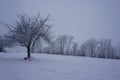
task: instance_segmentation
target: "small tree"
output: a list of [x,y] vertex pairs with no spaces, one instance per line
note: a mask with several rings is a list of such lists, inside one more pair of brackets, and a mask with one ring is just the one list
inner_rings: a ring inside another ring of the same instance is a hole
[[89,56],[94,57],[95,57],[95,52],[94,52],[97,45],[97,41],[93,38],[94,39],[90,39],[85,42],[86,47],[88,52],[87,52]]
[[70,55],[70,49],[73,42],[73,38],[75,37],[72,36],[66,36],[67,38],[67,43],[66,50],[66,54]]
[[17,42],[22,46],[26,47],[27,49],[27,55],[26,59],[30,59],[31,57],[31,53],[30,55],[31,48],[37,41],[42,40],[49,42],[50,41],[51,29],[51,25],[47,24],[48,20],[49,20],[49,16],[45,17],[47,18],[40,17],[39,13],[37,16],[31,17],[30,17],[25,14],[24,15],[20,15],[18,16],[18,20],[16,20],[15,24],[9,25],[6,26],[9,27],[10,31],[9,36],[13,41]]
[[80,56],[86,56],[86,45],[84,44],[83,43],[80,47]]
[[78,54],[78,43],[74,42],[72,46],[72,55],[77,56]]
[[0,52],[3,52],[3,47],[4,49],[5,44],[4,40],[2,36],[0,36]]
[[3,49],[6,47],[11,47],[13,42],[4,35],[5,36],[0,36],[0,52],[6,51]]
[[67,42],[67,38],[66,35],[59,35],[57,39],[56,40],[58,48],[58,53],[64,55],[65,54],[65,50]]

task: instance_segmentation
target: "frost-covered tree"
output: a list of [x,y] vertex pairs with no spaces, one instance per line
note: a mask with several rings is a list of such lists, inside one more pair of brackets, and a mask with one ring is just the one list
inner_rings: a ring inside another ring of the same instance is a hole
[[99,43],[99,50],[98,48],[99,52],[99,57],[104,58],[114,58],[115,54],[115,52],[116,52],[114,47],[112,45],[112,40],[110,39],[103,39],[105,40],[100,40]]
[[18,18],[15,23],[11,25],[7,25],[7,26],[10,30],[9,37],[14,41],[18,43],[22,46],[26,47],[27,51],[27,57],[24,59],[30,59],[31,57],[31,48],[37,41],[42,40],[49,42],[50,41],[51,31],[51,26],[53,26],[48,23],[49,17],[48,15],[46,18],[42,17],[38,14],[37,16],[31,17],[25,14],[22,15],[19,15]]
[[70,55],[70,52],[71,46],[73,42],[74,37],[72,36],[65,36],[67,37],[67,41],[66,50],[66,54]]
[[71,53],[72,51],[72,55],[77,56],[78,54],[78,43],[74,42],[72,46],[72,47],[71,51],[72,49]]
[[58,53],[63,54],[61,55],[65,54],[65,50],[67,42],[67,39],[66,35],[59,35],[57,39],[56,40],[58,49]]
[[58,47],[55,40],[53,40],[49,45],[50,50],[49,48],[50,51],[48,51],[52,54],[56,54],[57,52],[57,47]]
[[3,52],[3,47],[4,49],[5,44],[4,40],[2,36],[0,36],[0,52]]
[[[44,49],[46,53],[47,52],[48,52],[52,54],[59,54],[66,55],[70,55],[70,50],[72,46],[73,38],[72,36],[64,35],[58,35],[58,36],[55,40],[53,36],[51,43]],[[50,50],[48,51],[45,50]]]
[[[95,57],[95,53],[96,55],[95,50],[95,49],[97,45],[97,41],[94,39],[90,39],[86,41],[82,44],[81,50],[82,49],[83,54],[86,54],[88,56]],[[84,52],[84,50],[85,50],[85,51]]]
[[3,49],[6,47],[11,47],[13,42],[5,36],[0,36],[0,52],[6,51]]
[[83,43],[80,47],[80,56],[86,56],[86,45],[84,44]]

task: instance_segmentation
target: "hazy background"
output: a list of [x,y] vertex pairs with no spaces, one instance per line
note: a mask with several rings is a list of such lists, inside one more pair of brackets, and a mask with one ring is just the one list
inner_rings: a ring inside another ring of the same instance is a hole
[[[120,43],[120,4],[120,0],[0,0],[0,20],[5,22],[8,23],[14,22],[16,18],[16,15],[23,13],[23,12],[28,14],[29,15],[36,15],[39,11],[41,14],[41,16],[46,16],[49,14],[50,14],[53,21],[51,21],[52,25],[53,23],[54,25],[53,29],[55,30],[55,34],[66,34],[74,36],[76,41],[81,43],[91,38],[101,39],[102,38],[112,39],[114,44],[116,44]],[[3,34],[7,32],[7,29],[2,25],[0,25],[0,34]]]

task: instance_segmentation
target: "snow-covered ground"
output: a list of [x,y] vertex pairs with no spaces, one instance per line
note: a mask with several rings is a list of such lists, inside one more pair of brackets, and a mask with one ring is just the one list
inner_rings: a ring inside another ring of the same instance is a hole
[[101,59],[93,58],[82,57],[68,56],[57,55],[39,54],[32,54],[32,59],[31,61],[23,60],[23,59],[26,55],[27,54],[22,52],[20,53],[0,53],[0,80],[120,80],[120,60]]

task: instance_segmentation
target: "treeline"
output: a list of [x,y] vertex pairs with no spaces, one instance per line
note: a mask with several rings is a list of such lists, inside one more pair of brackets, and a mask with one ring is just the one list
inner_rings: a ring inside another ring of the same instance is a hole
[[120,46],[118,47],[114,47],[112,44],[112,40],[110,39],[103,39],[97,40],[93,38],[88,40],[81,44],[78,44],[78,43],[74,41],[74,37],[73,36],[63,35],[59,35],[57,38],[52,40],[51,43],[50,43],[46,46],[39,45],[37,44],[38,46],[35,47],[34,45],[34,48],[31,50],[34,52],[44,53],[51,54],[69,55],[80,56],[95,57],[102,58],[119,59],[120,59]]
[[[116,46],[113,46],[112,44],[112,40],[110,39],[103,39],[97,40],[93,38],[88,40],[81,44],[78,44],[78,43],[74,41],[74,37],[73,36],[63,35],[58,35],[57,38],[52,38],[50,42],[51,43],[49,43],[45,46],[43,46],[43,42],[41,41],[40,43],[40,41],[35,44],[35,45],[31,47],[31,52],[43,53],[52,54],[66,55],[81,56],[93,57],[102,58],[118,59],[120,59],[120,45]],[[4,48],[7,47],[12,47],[14,44],[14,42],[7,37],[5,36],[0,36],[0,52],[5,52]]]
[[[80,56],[85,56],[94,57],[103,58],[120,59],[120,46],[118,47],[114,47],[112,44],[112,40],[110,39],[104,39],[98,40],[94,39],[90,39],[81,44],[78,44],[78,43],[74,41],[74,37],[72,36],[64,35],[60,35],[56,37],[58,38],[52,37],[52,23],[51,25],[48,21],[50,20],[49,15],[46,17],[41,17],[39,13],[37,16],[29,16],[25,14],[22,15],[19,15],[17,21],[16,19],[14,24],[11,24],[1,23],[5,26],[10,30],[9,33],[3,36],[0,36],[0,52],[3,52],[5,47],[11,47],[12,45],[17,43],[18,44],[21,46],[25,47],[27,51],[27,57],[24,58],[26,59],[30,59],[31,57],[31,52],[35,52],[53,54],[69,55]],[[44,46],[43,45],[43,41],[48,43],[48,45]]]

